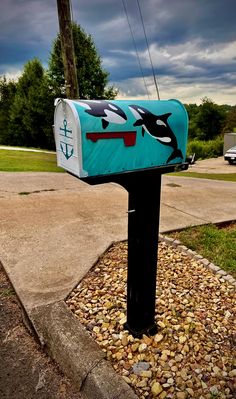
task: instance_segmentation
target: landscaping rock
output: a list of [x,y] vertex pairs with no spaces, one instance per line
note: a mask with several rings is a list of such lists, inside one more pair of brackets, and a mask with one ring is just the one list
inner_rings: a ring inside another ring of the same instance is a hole
[[233,337],[235,314],[235,286],[214,273],[220,268],[211,266],[212,270],[208,270],[207,261],[188,256],[182,248],[172,247],[162,241],[159,245],[157,282],[156,311],[155,318],[159,332],[151,338],[144,334],[142,338],[135,338],[125,329],[126,313],[127,249],[127,243],[119,243],[110,248],[88,274],[67,300],[67,304],[103,350],[104,354],[116,370],[132,388],[140,399],[163,398],[183,399],[192,398],[207,398],[220,392],[224,399],[233,399],[235,374]]

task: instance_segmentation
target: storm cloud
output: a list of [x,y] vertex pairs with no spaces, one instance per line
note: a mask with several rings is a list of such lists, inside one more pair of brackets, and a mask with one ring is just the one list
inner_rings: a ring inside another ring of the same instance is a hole
[[[162,98],[176,97],[185,102],[199,102],[205,95],[220,103],[236,104],[236,28],[235,24],[236,4],[234,0],[140,0],[140,4],[153,62]],[[119,98],[136,97],[140,98],[147,96],[146,90],[139,68],[122,2],[122,0],[72,0],[73,19],[83,27],[86,32],[91,34],[103,61],[103,66],[110,72],[110,82],[120,89]],[[0,38],[0,74],[6,74],[12,76],[23,68],[24,64],[33,57],[39,57],[46,67],[52,43],[58,31],[58,23],[56,1],[52,0],[2,0],[0,18],[1,33]],[[150,95],[155,98],[156,94],[142,26],[136,0],[125,0],[126,5],[138,49],[146,84]]]

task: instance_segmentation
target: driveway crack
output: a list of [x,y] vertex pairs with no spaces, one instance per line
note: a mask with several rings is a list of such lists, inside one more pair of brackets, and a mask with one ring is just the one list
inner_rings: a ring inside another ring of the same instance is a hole
[[189,216],[194,217],[197,219],[202,221],[206,223],[211,223],[211,221],[210,220],[204,219],[200,217],[195,215],[179,209],[177,207],[169,205],[170,204],[164,203],[162,204],[170,208],[180,212]]

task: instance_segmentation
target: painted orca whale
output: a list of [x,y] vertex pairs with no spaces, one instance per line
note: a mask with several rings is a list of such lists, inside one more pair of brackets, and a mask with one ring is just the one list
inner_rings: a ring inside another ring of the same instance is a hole
[[182,151],[178,149],[178,145],[177,140],[167,121],[171,113],[168,113],[160,115],[156,115],[152,113],[143,107],[134,105],[129,105],[129,108],[133,114],[136,119],[136,121],[133,126],[142,126],[142,135],[143,137],[145,132],[158,141],[162,144],[172,147],[173,151],[169,157],[167,163],[174,159],[179,157],[179,158],[183,159]]
[[116,105],[105,100],[82,100],[80,101],[76,101],[76,103],[85,108],[85,112],[95,117],[101,117],[102,119],[102,125],[103,129],[107,129],[105,128],[110,124],[108,123],[122,124],[126,123],[127,119],[126,115],[122,109]]

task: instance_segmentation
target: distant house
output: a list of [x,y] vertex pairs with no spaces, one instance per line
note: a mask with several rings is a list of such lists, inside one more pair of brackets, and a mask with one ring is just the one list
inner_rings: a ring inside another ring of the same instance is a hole
[[223,155],[225,154],[228,149],[234,146],[236,146],[236,133],[232,132],[233,133],[226,133],[224,136],[224,142]]

